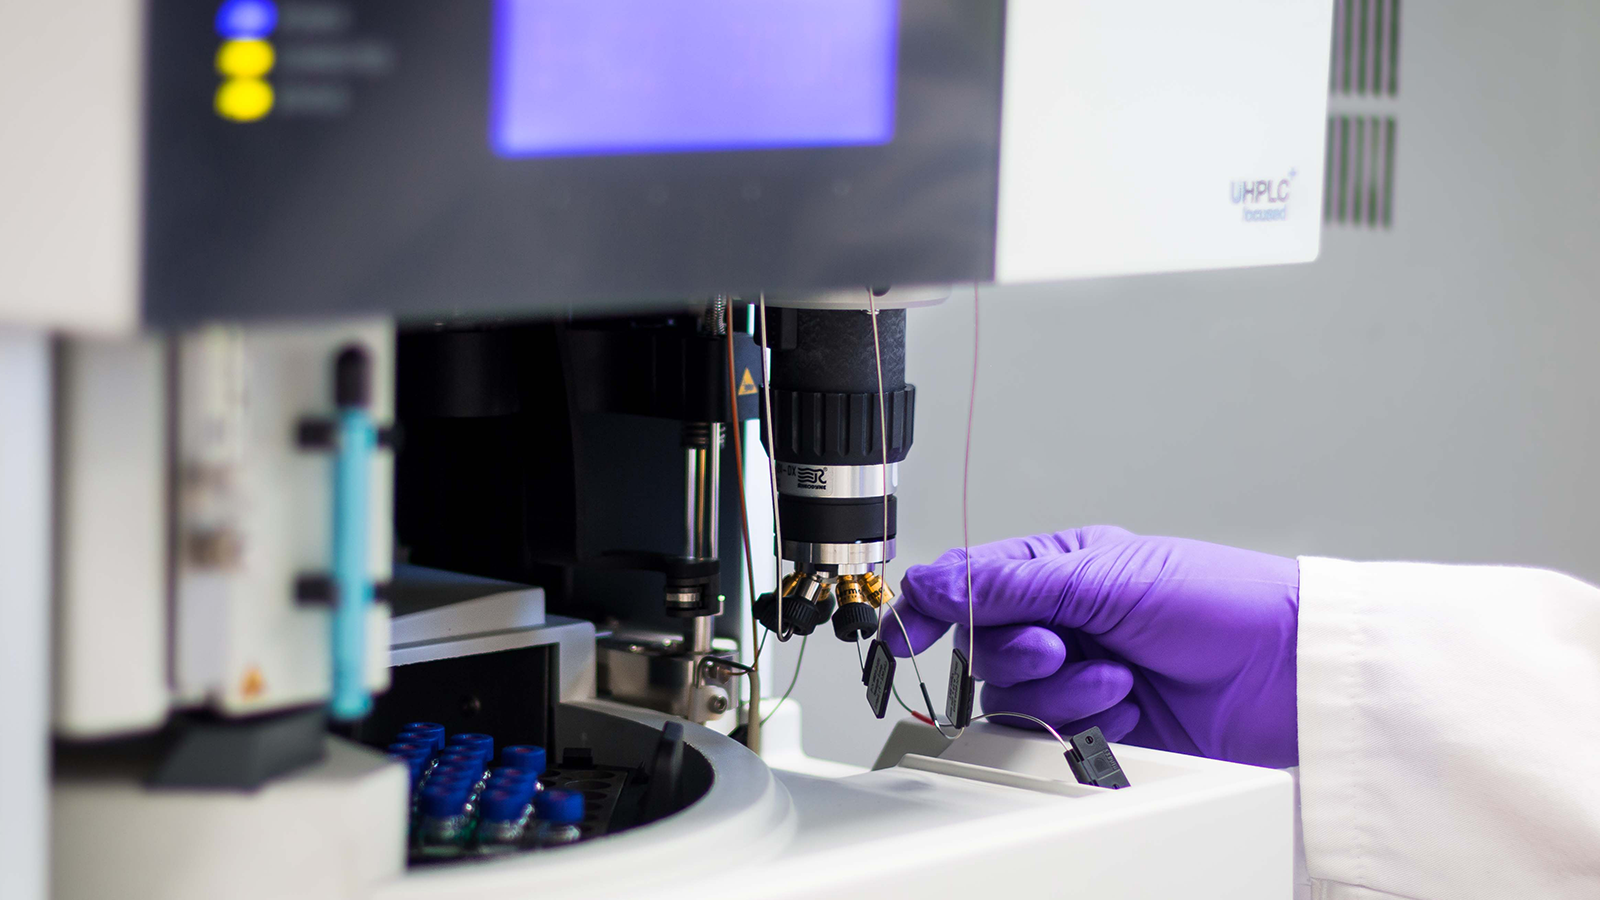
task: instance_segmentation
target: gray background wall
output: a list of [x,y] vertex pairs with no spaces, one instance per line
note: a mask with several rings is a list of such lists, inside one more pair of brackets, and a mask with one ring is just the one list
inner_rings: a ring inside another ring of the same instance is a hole
[[[1600,197],[1600,5],[1590,1],[1509,3],[1408,0],[1403,11],[1400,95],[1396,100],[1335,99],[1334,109],[1397,116],[1395,223],[1390,231],[1329,226],[1320,262],[1298,267],[982,289],[983,350],[970,487],[973,542],[1101,522],[1297,555],[1508,563],[1554,567],[1600,582]],[[902,474],[900,555],[893,573],[960,543],[960,480],[971,344],[971,289],[960,289],[950,303],[910,316],[909,376],[919,387],[918,440]],[[889,728],[866,712],[854,648],[820,632],[809,648],[796,695],[804,706],[807,752],[850,762],[870,762]],[[941,699],[949,649],[926,653],[923,674]],[[795,648],[786,646],[767,662],[769,684],[786,682]],[[909,666],[902,664],[898,680],[908,701],[916,690]]]

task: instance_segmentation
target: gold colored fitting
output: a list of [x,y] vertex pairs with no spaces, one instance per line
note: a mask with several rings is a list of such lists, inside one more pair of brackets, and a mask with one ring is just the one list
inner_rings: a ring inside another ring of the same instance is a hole
[[865,585],[859,576],[841,576],[835,588],[835,596],[840,607],[853,603],[868,603],[872,605]]
[[876,573],[869,572],[859,577],[864,585],[868,601],[875,607],[879,607],[894,600],[895,594],[891,587]]
[[792,573],[784,578],[779,597],[787,597],[803,594],[808,580],[815,583],[816,589],[814,596],[810,598],[813,603],[825,604],[833,598],[833,589],[826,578],[814,574],[798,573]]

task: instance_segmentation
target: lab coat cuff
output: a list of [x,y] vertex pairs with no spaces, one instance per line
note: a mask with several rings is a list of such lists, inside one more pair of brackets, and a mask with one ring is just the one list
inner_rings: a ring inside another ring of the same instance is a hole
[[1310,878],[1334,883],[1365,884],[1364,812],[1370,793],[1369,744],[1374,740],[1362,709],[1366,690],[1367,656],[1373,645],[1371,607],[1374,601],[1370,575],[1363,571],[1364,564],[1304,556],[1300,562],[1300,597],[1297,654],[1297,694],[1302,826]]

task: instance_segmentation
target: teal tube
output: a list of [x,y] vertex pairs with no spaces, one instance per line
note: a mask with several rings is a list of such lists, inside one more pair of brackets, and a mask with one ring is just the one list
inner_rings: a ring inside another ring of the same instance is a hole
[[377,430],[370,413],[362,407],[345,407],[338,413],[338,440],[334,471],[333,550],[332,569],[338,593],[332,619],[332,693],[329,712],[334,719],[347,721],[361,718],[369,712],[373,702],[365,684],[367,625],[368,611],[373,599],[373,586],[368,574],[369,504],[372,459],[377,445]]

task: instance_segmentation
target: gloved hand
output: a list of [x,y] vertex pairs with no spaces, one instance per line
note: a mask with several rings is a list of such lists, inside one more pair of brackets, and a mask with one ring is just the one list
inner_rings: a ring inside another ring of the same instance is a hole
[[[983,710],[1025,712],[1076,733],[1097,724],[1110,740],[1263,766],[1283,767],[1297,764],[1296,665],[1299,572],[1296,560],[1192,540],[1138,536],[1120,528],[1100,526],[998,542],[971,549],[976,678],[983,680]],[[957,623],[956,647],[966,653],[968,610],[965,555],[956,548],[929,565],[910,567],[902,581],[903,595],[895,605],[914,651],[921,652]],[[881,634],[895,655],[909,655],[901,630],[887,615]],[[1023,725],[1026,720],[995,718],[996,723]]]

